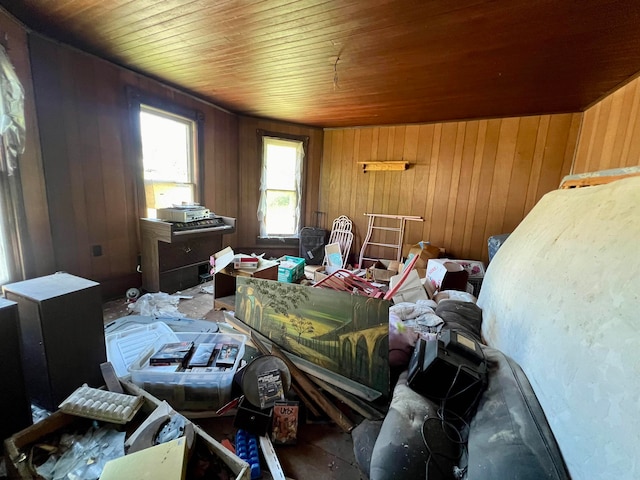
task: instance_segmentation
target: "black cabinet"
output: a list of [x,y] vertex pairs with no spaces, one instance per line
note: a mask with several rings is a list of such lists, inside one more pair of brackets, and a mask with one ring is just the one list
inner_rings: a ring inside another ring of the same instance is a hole
[[22,351],[22,365],[28,393],[32,403],[53,412],[65,398],[84,383],[96,388],[103,384],[100,366],[106,359],[101,293],[99,283],[65,273],[59,273],[3,286],[5,298],[18,304]]
[[20,341],[18,313],[17,303],[0,298],[0,364],[2,368],[0,372],[0,439],[6,438],[30,425],[32,421],[30,403],[26,393],[20,351]]

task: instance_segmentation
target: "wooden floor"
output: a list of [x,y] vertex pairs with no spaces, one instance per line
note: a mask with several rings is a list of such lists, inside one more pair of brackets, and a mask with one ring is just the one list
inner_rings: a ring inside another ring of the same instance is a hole
[[[286,476],[295,480],[320,479],[358,480],[367,478],[360,470],[355,462],[351,435],[344,432],[329,420],[320,418],[309,422],[301,418],[298,433],[298,443],[294,445],[276,447],[276,452]],[[213,295],[204,290],[210,285],[206,283],[178,293],[188,298],[180,300],[177,311],[186,318],[204,319],[217,322],[224,322],[224,312],[213,309]],[[226,438],[230,440],[234,438],[233,416],[221,417],[198,418],[193,420],[212,436],[220,441]],[[107,302],[104,306],[104,320],[106,324],[129,314],[128,305],[124,298]],[[263,478],[267,479],[271,478],[267,471]],[[353,416],[352,420],[358,423],[359,419]]]

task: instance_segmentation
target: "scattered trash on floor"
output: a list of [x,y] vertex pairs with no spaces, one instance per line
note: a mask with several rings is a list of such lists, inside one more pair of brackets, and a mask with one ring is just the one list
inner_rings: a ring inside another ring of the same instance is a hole
[[178,317],[182,316],[177,307],[181,297],[175,295],[171,295],[161,292],[156,293],[147,293],[138,298],[136,302],[128,304],[128,310],[132,313],[136,313],[145,316],[159,316]]
[[55,447],[56,453],[49,456],[48,460],[37,468],[37,474],[46,479],[94,479],[99,477],[107,461],[124,456],[124,447],[125,433],[116,431],[112,428],[100,428],[92,427],[86,434],[62,435],[59,444]]

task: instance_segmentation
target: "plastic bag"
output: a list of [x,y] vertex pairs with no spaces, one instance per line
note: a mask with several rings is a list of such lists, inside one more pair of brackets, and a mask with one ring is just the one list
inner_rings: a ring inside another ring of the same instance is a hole
[[142,295],[136,302],[128,304],[129,313],[135,313],[144,316],[173,317],[182,317],[177,307],[180,301],[180,297],[161,292],[157,293],[149,293]]

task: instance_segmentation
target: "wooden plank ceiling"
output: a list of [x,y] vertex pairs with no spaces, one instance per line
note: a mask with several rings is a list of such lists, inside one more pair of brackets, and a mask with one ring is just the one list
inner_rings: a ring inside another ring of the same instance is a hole
[[165,82],[234,112],[314,126],[333,127],[398,124],[581,111],[640,71],[640,3],[636,0],[538,0],[534,1],[442,0],[84,0],[0,0],[0,5],[33,30]]

